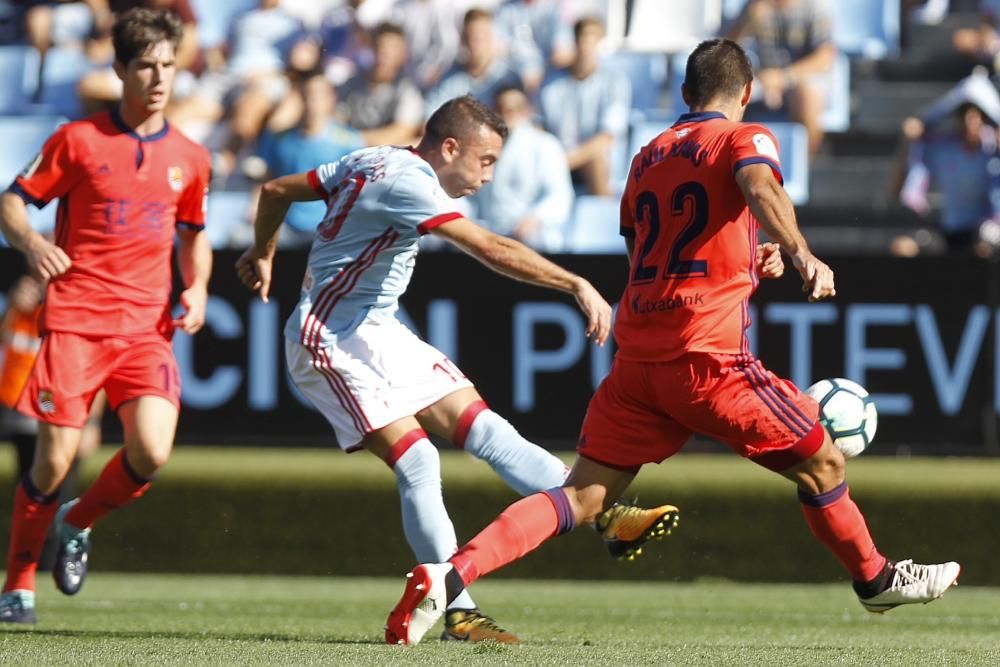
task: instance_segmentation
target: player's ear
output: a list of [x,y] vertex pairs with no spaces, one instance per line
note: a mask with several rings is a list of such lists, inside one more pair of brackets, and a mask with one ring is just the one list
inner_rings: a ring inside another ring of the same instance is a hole
[[740,103],[742,107],[746,107],[750,102],[752,91],[753,80],[751,80],[745,85],[741,95],[741,99]]
[[681,91],[683,101],[685,105],[689,108],[691,107],[691,102],[688,90],[686,83],[682,82]]
[[126,72],[127,66],[116,59],[113,63],[113,69],[116,75],[120,80],[124,81]]
[[441,148],[442,157],[446,163],[450,163],[457,157],[460,148],[458,140],[453,137],[447,137],[442,141]]

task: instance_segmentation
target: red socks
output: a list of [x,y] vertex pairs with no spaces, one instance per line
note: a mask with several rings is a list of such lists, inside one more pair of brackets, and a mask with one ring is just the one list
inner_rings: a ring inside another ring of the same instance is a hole
[[855,581],[867,582],[879,575],[887,559],[877,551],[863,516],[857,506],[850,497],[846,481],[833,490],[814,496],[799,490],[799,497],[805,519],[813,533],[835,556],[843,565]]
[[35,590],[35,576],[39,560],[49,527],[58,508],[57,493],[47,496],[41,495],[26,476],[16,489],[12,514],[6,577],[3,592],[14,590]]
[[575,526],[575,519],[568,500],[560,487],[528,496],[512,504],[472,540],[460,549],[450,560],[456,572],[466,586],[483,576],[522,557],[539,546],[550,537],[567,532]]
[[128,462],[123,448],[106,464],[99,477],[81,497],[79,501],[66,515],[65,520],[69,525],[79,528],[88,528],[97,520],[113,510],[143,495],[150,485],[150,480],[141,477],[132,468]]

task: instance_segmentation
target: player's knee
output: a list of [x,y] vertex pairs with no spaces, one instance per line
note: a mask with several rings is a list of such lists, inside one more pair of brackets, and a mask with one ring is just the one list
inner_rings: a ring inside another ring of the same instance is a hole
[[49,452],[45,454],[36,451],[30,470],[31,481],[40,493],[48,495],[57,491],[68,474],[72,464],[72,458],[61,455],[57,452]]
[[128,449],[126,454],[129,464],[137,474],[145,478],[150,478],[160,469],[166,464],[169,459],[171,447],[165,446],[146,445],[141,447],[135,447]]
[[814,487],[816,492],[824,492],[832,489],[845,481],[845,460],[840,450],[834,446],[824,446],[815,454],[807,460],[803,472]]

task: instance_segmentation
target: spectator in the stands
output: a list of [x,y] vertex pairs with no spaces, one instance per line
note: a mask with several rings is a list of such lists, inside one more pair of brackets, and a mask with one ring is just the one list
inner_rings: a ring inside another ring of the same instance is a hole
[[496,11],[496,27],[510,58],[516,65],[527,90],[532,91],[537,89],[546,70],[550,68],[559,69],[569,66],[574,58],[574,46],[571,25],[565,21],[558,5],[550,0],[504,0]]
[[541,251],[556,252],[562,250],[566,228],[572,211],[574,194],[566,156],[558,140],[551,134],[533,124],[534,109],[525,91],[517,86],[500,89],[496,97],[495,108],[509,128],[509,134],[495,167],[493,180],[469,198],[480,223],[496,233],[517,239]]
[[420,134],[423,117],[423,99],[418,88],[406,73],[407,47],[405,36],[401,27],[390,23],[383,23],[373,31],[372,42],[374,54],[374,61],[371,68],[358,74],[347,82],[340,92],[340,116],[350,125],[359,130],[368,145],[394,144],[398,145],[410,143]]
[[406,37],[409,57],[408,71],[422,91],[430,90],[452,66],[458,53],[460,40],[458,17],[454,3],[441,0],[403,0],[392,12],[392,20],[402,28]]
[[[174,100],[190,93],[195,83],[195,78],[191,70],[196,67],[199,54],[197,21],[189,0],[110,0],[110,8],[115,16],[134,8],[141,7],[153,9],[167,9],[178,16],[184,26],[184,33],[175,53],[176,68],[178,72],[174,86]],[[95,38],[94,51],[104,54],[107,65],[88,72],[80,81],[78,91],[85,110],[90,112],[99,110],[120,100],[123,85],[111,66],[113,55],[110,33]]]
[[[265,132],[259,141],[258,154],[266,164],[266,179],[308,171],[328,162],[335,162],[345,155],[364,146],[361,135],[355,130],[337,121],[335,115],[337,100],[336,92],[322,73],[317,71],[296,86],[303,101],[303,113],[297,126],[284,132],[273,134]],[[315,228],[324,216],[326,201],[292,203],[285,220],[287,229],[281,239],[282,243],[293,245],[309,245]]]
[[802,124],[807,128],[810,154],[815,154],[824,139],[821,119],[830,73],[838,52],[832,38],[833,19],[825,0],[750,0],[726,35],[732,39],[743,42],[757,59],[755,92],[768,110],[786,112],[791,120]]
[[979,7],[979,24],[973,27],[958,29],[953,33],[953,43],[957,51],[976,61],[990,64],[996,71],[1000,71],[995,62],[1000,54],[1000,0],[980,0]]
[[557,137],[563,145],[574,180],[589,194],[612,196],[612,159],[624,152],[630,113],[631,88],[628,79],[602,66],[600,62],[600,43],[605,34],[604,23],[600,18],[590,16],[579,19],[574,26],[576,53],[570,67],[552,73],[542,85],[539,94],[542,125]]
[[[985,72],[977,72],[962,81],[917,118],[907,118],[903,123],[903,139],[898,168],[891,186],[903,204],[921,214],[926,214],[931,208],[927,193],[933,189],[941,195],[940,228],[949,250],[967,252],[971,250],[981,256],[988,256],[1000,240],[1000,156],[997,127],[1000,122],[1000,97]],[[893,240],[891,250],[896,255],[911,256],[921,252],[921,245],[912,237],[903,235]]]
[[486,10],[474,8],[465,13],[461,34],[462,52],[458,60],[427,95],[425,101],[425,118],[429,116],[446,101],[469,93],[483,104],[491,105],[498,90],[503,87],[521,84],[521,79],[511,61],[503,56],[496,39],[493,15]]
[[258,136],[270,111],[289,92],[290,82],[285,73],[286,63],[294,46],[300,43],[304,33],[301,22],[280,8],[280,0],[260,0],[258,8],[239,15],[232,26],[231,34],[224,49],[209,49],[206,53],[206,60],[210,70],[204,73],[195,92],[177,104],[170,114],[170,119],[183,129],[190,131],[200,123],[216,123],[228,113],[230,137],[213,161],[214,175],[224,177],[233,171],[239,151]]
[[[54,47],[72,48],[80,51],[82,57],[91,57],[97,61],[103,56],[95,47],[97,42],[110,34],[113,17],[108,0],[85,0],[81,1],[59,0],[34,0],[22,4],[31,5],[25,10],[24,24],[27,40],[37,51],[39,56],[37,80],[41,83],[48,51]],[[36,97],[41,96],[41,84],[34,92]]]

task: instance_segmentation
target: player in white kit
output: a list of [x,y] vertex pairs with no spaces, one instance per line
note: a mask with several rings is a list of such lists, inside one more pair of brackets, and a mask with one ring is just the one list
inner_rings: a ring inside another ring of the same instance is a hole
[[[507,483],[522,495],[563,485],[568,469],[557,457],[524,439],[508,422],[488,408],[472,384],[446,356],[416,336],[396,319],[397,305],[411,278],[421,234],[432,233],[451,242],[492,268],[513,278],[573,294],[587,320],[586,334],[603,346],[609,334],[612,309],[588,281],[555,265],[522,244],[483,229],[456,211],[452,200],[473,193],[490,180],[507,131],[502,119],[468,95],[446,103],[428,119],[425,135],[416,148],[386,146],[362,149],[307,173],[278,178],[263,185],[255,226],[255,242],[236,263],[240,280],[267,300],[278,229],[291,202],[326,199],[328,208],[312,243],[300,300],[285,328],[287,366],[300,391],[329,419],[341,447],[349,452],[365,448],[385,461],[397,476],[406,537],[420,563],[446,561],[457,549],[456,535],[442,500],[439,457],[426,432],[435,433],[490,464]],[[485,639],[516,643],[518,639],[480,612],[467,592],[449,606],[443,638],[478,641]],[[628,508],[621,517],[634,522],[642,509]]]

